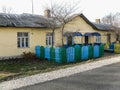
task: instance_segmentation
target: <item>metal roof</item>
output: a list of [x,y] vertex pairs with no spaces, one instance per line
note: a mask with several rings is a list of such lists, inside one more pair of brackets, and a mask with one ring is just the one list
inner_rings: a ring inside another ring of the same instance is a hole
[[[33,27],[40,28],[45,27],[43,28],[47,28],[51,27],[48,25],[48,22],[51,22],[47,20],[54,20],[51,18],[47,18],[43,16],[39,15],[25,14],[27,13],[21,14],[12,14],[0,13],[0,26],[7,27]],[[75,15],[72,17],[70,18],[72,19],[77,16],[79,16],[83,18],[86,22],[87,23],[93,27],[94,29],[101,30],[113,30],[113,28],[111,26],[99,23],[99,24],[91,22],[82,14],[78,14],[80,15]],[[56,27],[60,26],[60,25],[56,20]],[[55,25],[54,22],[53,25]]]
[[14,27],[47,27],[46,24],[43,23],[48,19],[44,17],[39,15],[25,14],[12,14],[0,13],[0,26],[2,26],[7,27],[5,26]]
[[100,30],[113,30],[115,29],[111,26],[106,24],[101,23],[97,23],[89,21],[83,14],[78,15],[86,21],[86,23],[87,23],[95,29]]

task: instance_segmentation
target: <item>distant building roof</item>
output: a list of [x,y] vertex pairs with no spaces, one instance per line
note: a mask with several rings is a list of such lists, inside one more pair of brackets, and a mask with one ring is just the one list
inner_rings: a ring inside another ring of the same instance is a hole
[[112,30],[115,29],[111,26],[106,24],[101,23],[97,23],[93,22],[91,23],[99,30]]
[[78,15],[83,18],[86,22],[87,23],[93,27],[94,29],[101,30],[113,30],[115,29],[111,26],[106,24],[101,23],[97,23],[89,21],[83,14]]

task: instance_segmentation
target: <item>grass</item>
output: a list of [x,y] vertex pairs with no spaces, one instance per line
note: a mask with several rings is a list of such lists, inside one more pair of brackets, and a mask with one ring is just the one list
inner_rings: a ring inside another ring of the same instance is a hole
[[[97,58],[99,59],[95,59],[84,61],[81,62],[81,61],[74,63],[63,64],[59,64],[52,62],[50,62],[46,60],[31,60],[33,61],[29,60],[18,59],[14,60],[8,60],[0,61],[0,82],[3,81],[9,80],[14,78],[15,79],[21,77],[23,77],[36,74],[41,73],[47,72],[51,71],[65,68],[77,65],[81,65],[80,64],[92,62],[97,60],[101,60],[101,58]],[[102,59],[106,58],[110,58],[112,57],[111,56],[109,56],[107,57],[102,57]],[[114,56],[112,56],[113,57],[116,56],[115,54]]]
[[58,65],[58,64],[50,62],[46,60],[37,60],[33,61],[21,60],[8,60],[10,61],[6,60],[8,61],[0,61],[0,71],[3,72],[17,73],[18,75],[18,73],[21,74],[29,75],[34,73],[37,72],[35,73],[40,72],[47,71],[47,69],[51,68],[55,68],[60,65]]
[[65,64],[59,64],[52,62],[46,61],[48,60],[31,60],[33,61],[26,60],[19,59],[15,60],[8,60],[0,61],[0,81],[9,80],[15,78],[27,76],[36,74],[40,73],[47,72],[59,69],[65,66]]

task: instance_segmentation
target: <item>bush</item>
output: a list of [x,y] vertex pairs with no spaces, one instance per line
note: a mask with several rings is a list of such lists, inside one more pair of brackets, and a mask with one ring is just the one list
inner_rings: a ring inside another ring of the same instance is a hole
[[30,52],[23,52],[22,57],[23,58],[26,60],[32,60],[36,59],[36,57],[34,53]]

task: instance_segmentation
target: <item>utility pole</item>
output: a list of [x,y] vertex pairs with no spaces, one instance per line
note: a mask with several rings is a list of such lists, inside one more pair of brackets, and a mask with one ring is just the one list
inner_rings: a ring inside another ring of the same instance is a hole
[[34,5],[33,0],[31,0],[32,6],[32,14],[34,14]]

